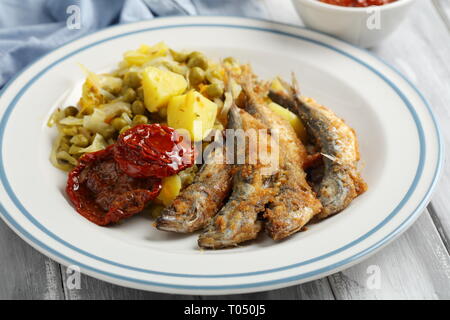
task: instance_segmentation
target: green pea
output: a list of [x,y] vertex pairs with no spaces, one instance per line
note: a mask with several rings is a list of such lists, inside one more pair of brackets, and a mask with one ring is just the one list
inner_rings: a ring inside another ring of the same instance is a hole
[[128,125],[127,121],[125,119],[118,117],[112,120],[111,124],[114,128],[115,129],[119,131],[124,127]]
[[204,81],[205,77],[205,73],[204,70],[198,67],[195,67],[190,70],[189,77],[190,84],[195,86],[196,85]]
[[137,98],[142,101],[144,101],[144,91],[142,86],[140,87],[136,90]]
[[107,89],[111,94],[113,94],[115,96],[120,95],[120,94],[122,91],[122,86],[118,86],[113,88]]
[[64,109],[64,113],[66,117],[71,116],[75,117],[78,113],[78,109],[76,107],[72,106],[69,106]]
[[89,139],[85,137],[85,136],[81,134],[76,134],[78,135],[73,136],[70,141],[73,144],[80,147],[87,147],[89,144]]
[[102,135],[105,139],[109,139],[110,138],[115,134],[116,130],[111,126],[110,126],[106,128],[105,129],[102,133]]
[[129,125],[124,126],[120,131],[119,134],[121,134],[125,132],[126,131],[132,127]]
[[132,125],[135,126],[141,124],[147,124],[148,122],[148,118],[146,116],[142,115],[138,115],[134,116],[134,117],[132,121]]
[[180,63],[185,62],[187,59],[189,55],[189,53],[183,52],[178,52],[171,49],[170,50],[171,54],[174,60]]
[[136,91],[131,88],[128,88],[123,95],[122,99],[123,101],[131,103],[132,102],[136,99]]
[[138,100],[135,100],[131,106],[131,112],[132,110],[133,114],[138,115],[138,114],[141,115],[145,114],[146,109],[142,101]]
[[189,55],[189,59],[187,65],[189,68],[198,67],[204,70],[206,70],[208,67],[208,63],[207,59],[202,53],[198,52],[193,52]]
[[123,85],[130,88],[137,89],[140,85],[141,87],[141,79],[138,72],[129,72],[125,74],[123,81]]
[[208,85],[205,90],[205,91],[209,98],[213,99],[216,98],[220,98],[223,94],[223,89],[219,84],[215,83]]

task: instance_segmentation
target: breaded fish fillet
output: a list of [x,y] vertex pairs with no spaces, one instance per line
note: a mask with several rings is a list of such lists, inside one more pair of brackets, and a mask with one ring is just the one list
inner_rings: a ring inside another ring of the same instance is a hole
[[275,240],[279,240],[287,237],[298,231],[314,217],[322,208],[321,204],[308,184],[306,180],[306,175],[302,167],[306,156],[306,150],[289,123],[271,111],[259,97],[254,92],[251,84],[248,80],[244,82],[244,90],[247,97],[246,109],[248,112],[268,126],[273,133],[277,132],[279,137],[280,157],[280,170],[275,183],[278,188],[276,194],[269,204],[264,215],[266,222],[265,228],[270,237]]
[[[248,163],[249,145],[246,143],[244,150],[236,148],[236,154],[239,158],[243,152],[246,160],[244,164],[235,164],[234,169],[236,172],[233,179],[233,191],[228,201],[225,205],[213,219],[203,234],[201,234],[198,240],[198,245],[203,248],[215,249],[235,246],[245,241],[255,239],[262,227],[262,222],[258,220],[258,214],[264,211],[266,203],[273,197],[273,175],[264,175],[267,166],[262,164],[258,161],[254,164]],[[247,130],[252,129],[256,130],[266,128],[247,113],[233,105],[228,114],[228,128]]]
[[286,92],[270,92],[269,95],[272,100],[286,107],[299,116],[302,120],[307,128],[309,133],[314,137],[324,156],[324,176],[318,189],[318,195],[323,207],[322,211],[317,218],[325,218],[341,211],[347,207],[353,199],[367,190],[367,186],[361,177],[356,166],[360,158],[355,131],[329,109],[316,103],[313,99],[302,97],[299,92],[297,82],[293,75],[293,85],[289,86],[285,83]]
[[225,152],[223,146],[218,146],[211,152],[192,183],[183,190],[172,203],[171,205],[163,210],[161,215],[157,220],[156,227],[161,230],[182,233],[190,233],[202,229],[208,224],[210,219],[217,213],[222,206],[225,200],[229,195],[231,191],[232,179],[232,166],[225,163]]

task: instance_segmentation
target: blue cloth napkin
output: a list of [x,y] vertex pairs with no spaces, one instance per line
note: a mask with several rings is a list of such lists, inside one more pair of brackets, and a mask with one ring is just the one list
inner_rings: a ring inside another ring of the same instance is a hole
[[48,52],[62,45],[67,42],[111,25],[151,19],[155,16],[195,14],[190,1],[180,0],[37,0],[0,0],[0,90],[9,79],[31,62]]

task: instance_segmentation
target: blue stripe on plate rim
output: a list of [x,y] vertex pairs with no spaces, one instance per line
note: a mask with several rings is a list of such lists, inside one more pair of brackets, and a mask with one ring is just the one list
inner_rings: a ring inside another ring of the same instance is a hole
[[[110,265],[134,271],[166,276],[189,278],[222,278],[250,276],[281,271],[305,265],[327,258],[343,251],[357,244],[370,236],[392,219],[407,202],[414,191],[422,174],[426,156],[424,132],[415,110],[407,98],[395,84],[380,72],[360,59],[342,50],[320,41],[288,32],[272,29],[245,25],[227,24],[194,23],[190,24],[177,24],[146,28],[120,34],[91,43],[68,54],[47,66],[37,75],[32,78],[19,92],[8,106],[0,122],[0,178],[6,191],[10,198],[19,210],[29,221],[43,232],[58,242],[71,249],[86,256]],[[102,258],[78,248],[63,240],[40,224],[22,205],[10,186],[3,163],[3,143],[4,131],[11,112],[26,90],[37,80],[55,65],[80,52],[104,42],[133,34],[171,28],[185,28],[187,27],[212,27],[245,29],[273,33],[306,41],[329,49],[343,55],[367,68],[378,76],[390,86],[399,96],[405,104],[414,119],[418,132],[420,144],[420,159],[416,174],[411,186],[402,200],[386,218],[370,231],[357,239],[340,248],[318,257],[286,266],[267,270],[243,273],[210,275],[186,274],[170,273],[144,269],[129,266]],[[131,282],[154,286],[179,289],[200,290],[215,290],[260,287],[292,282],[326,273],[357,260],[380,247],[401,232],[425,207],[437,182],[442,167],[443,157],[443,146],[441,134],[438,123],[427,101],[415,86],[397,70],[377,57],[368,52],[352,46],[356,49],[377,59],[404,79],[420,97],[426,106],[434,124],[438,141],[438,161],[432,182],[423,199],[412,213],[392,232],[370,247],[352,256],[328,266],[313,271],[275,280],[235,285],[203,286],[181,285],[142,280],[108,272],[81,263],[49,247],[29,233],[18,224],[0,202],[0,211],[5,219],[23,236],[39,248],[66,262],[108,277]],[[43,60],[49,53],[39,59],[16,76],[5,86],[2,95],[14,81],[18,77],[39,61]],[[243,20],[263,21],[301,29],[306,29],[298,26],[275,22],[263,19],[257,19],[239,18]],[[121,26],[115,26],[107,29],[119,28]],[[172,18],[165,17],[160,19],[168,20]]]

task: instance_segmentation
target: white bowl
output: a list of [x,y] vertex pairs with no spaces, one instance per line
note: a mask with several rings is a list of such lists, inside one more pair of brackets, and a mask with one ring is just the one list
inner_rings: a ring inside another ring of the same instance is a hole
[[363,8],[347,7],[332,5],[315,0],[292,0],[297,11],[306,26],[313,29],[335,36],[343,40],[364,48],[372,47],[377,44],[393,32],[399,25],[406,15],[414,0],[400,0],[386,5]]

